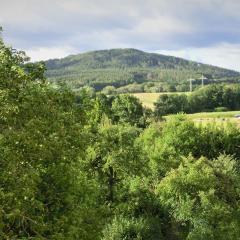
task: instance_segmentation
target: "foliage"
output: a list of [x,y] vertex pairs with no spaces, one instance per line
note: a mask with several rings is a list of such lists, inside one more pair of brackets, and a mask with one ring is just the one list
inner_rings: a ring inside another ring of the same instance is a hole
[[145,120],[143,116],[144,114],[144,110],[139,100],[133,96],[129,95],[118,95],[113,101],[112,106],[113,116],[114,122],[125,123],[130,123],[131,125],[140,126],[144,126],[145,124]]
[[120,190],[122,186],[122,180],[132,175],[137,174],[141,167],[143,167],[143,162],[139,162],[141,158],[140,153],[141,152],[135,144],[134,145],[135,140],[139,133],[138,129],[133,127],[127,126],[112,125],[107,123],[102,125],[99,130],[97,138],[94,144],[88,148],[89,164],[91,165],[87,165],[90,170],[95,170],[98,178],[102,185],[102,191],[107,201],[111,203],[117,200],[118,196],[116,195]]
[[90,236],[94,237],[94,230],[88,237],[85,232],[90,228],[86,222],[86,217],[94,222],[96,218],[92,215],[98,208],[92,200],[98,193],[95,188],[96,182],[86,179],[86,174],[81,171],[81,162],[84,156],[84,149],[86,138],[83,127],[85,113],[79,111],[75,103],[74,95],[66,89],[55,89],[42,82],[36,82],[36,75],[31,71],[25,71],[22,65],[25,59],[25,55],[1,44],[0,55],[1,62],[0,73],[0,97],[4,103],[0,109],[1,116],[0,149],[1,166],[0,189],[0,209],[1,213],[0,222],[0,233],[1,239],[19,239],[23,238],[42,239],[46,238],[57,239],[73,239],[78,238],[85,239]]
[[186,158],[177,169],[170,171],[166,177],[160,182],[158,189],[159,198],[163,205],[170,209],[171,212],[175,219],[181,223],[186,225],[188,229],[188,234],[187,239],[227,239],[239,239],[240,234],[239,229],[240,225],[239,216],[240,218],[239,205],[239,192],[240,188],[239,181],[239,176],[236,171],[236,161],[230,157],[225,155],[223,155],[211,161],[205,158],[201,158],[197,160],[191,157]]
[[184,94],[172,94],[170,95],[166,94],[162,94],[161,96],[160,94],[158,101],[154,104],[155,106],[155,115],[158,116],[162,116],[168,114],[173,114],[179,112],[188,112],[188,108],[189,108],[188,104],[188,100],[186,95]]
[[130,218],[130,219],[120,216],[119,217],[115,217],[110,225],[107,225],[106,230],[105,228],[103,232],[104,238],[103,236],[102,240],[125,240],[129,239],[134,240],[142,240],[146,239],[153,240],[159,240],[164,239],[161,237],[161,233],[157,232],[154,233],[154,231],[146,220],[141,218],[139,219]]
[[231,110],[231,111],[240,109],[240,87],[237,85],[210,85],[199,89],[188,95],[184,94],[161,94],[155,104],[155,115],[158,116],[163,116],[163,115],[179,113],[179,112],[192,113],[208,111],[222,111]]
[[238,110],[240,107],[239,102],[240,104],[240,89],[238,85],[229,86],[227,85],[211,85],[194,92],[193,93],[193,94],[189,96],[189,103],[191,111],[192,112],[197,112],[207,110],[209,111],[213,110],[218,107],[224,107],[228,109],[229,110]]

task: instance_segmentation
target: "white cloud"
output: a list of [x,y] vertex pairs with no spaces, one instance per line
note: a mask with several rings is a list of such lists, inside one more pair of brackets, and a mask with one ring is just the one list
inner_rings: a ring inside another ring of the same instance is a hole
[[195,61],[213,65],[226,68],[231,69],[238,71],[240,71],[240,44],[221,43],[214,46],[205,47],[199,48],[190,48],[175,50],[161,50],[155,51],[162,54],[174,56],[183,58]]
[[159,34],[163,35],[181,33],[188,33],[194,31],[194,30],[190,23],[185,22],[173,17],[170,17],[166,15],[161,15],[163,16],[148,18],[144,18],[140,20],[139,25],[133,30],[140,33],[149,34]]
[[[98,49],[131,47],[153,51],[160,49],[170,49],[165,53],[238,70],[240,37],[240,0],[147,0],[50,0],[0,0],[0,24],[4,29],[3,37],[7,43],[19,49],[25,49],[34,60],[63,57],[69,54]],[[181,49],[176,51],[172,49]]]
[[62,58],[68,56],[68,55],[76,53],[76,52],[77,51],[70,47],[52,47],[48,48],[37,48],[26,50],[26,54],[31,58],[31,61],[36,61],[52,59],[58,58]]

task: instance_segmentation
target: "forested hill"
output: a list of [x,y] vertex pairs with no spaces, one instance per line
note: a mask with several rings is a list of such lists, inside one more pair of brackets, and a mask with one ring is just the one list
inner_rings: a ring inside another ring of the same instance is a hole
[[61,59],[57,59],[49,60],[46,62],[48,70],[54,70],[58,69],[71,68],[87,69],[116,68],[131,68],[136,67],[145,68],[160,68],[164,69],[168,68],[173,69],[179,68],[196,70],[200,67],[201,70],[206,68],[210,68],[216,72],[225,74],[234,75],[236,74],[236,72],[229,70],[207,65],[201,64],[172,56],[168,56],[160,54],[150,53],[145,52],[135,49],[112,49],[110,50],[106,50],[94,51],[76,55],[71,55],[67,57]]
[[112,49],[108,50],[94,51],[76,55],[71,55],[61,59],[54,59],[46,61],[47,72],[47,76],[50,81],[59,82],[65,82],[75,89],[76,89],[84,85],[89,85],[99,89],[111,85],[117,87],[128,85],[134,83],[140,84],[151,83],[155,86],[160,83],[164,86],[174,85],[175,86],[187,85],[187,79],[190,77],[199,78],[199,74],[204,74],[208,79],[208,81],[225,81],[236,82],[240,77],[240,73],[234,71],[212,66],[191,61],[175,57],[152,53],[148,53],[134,49]]

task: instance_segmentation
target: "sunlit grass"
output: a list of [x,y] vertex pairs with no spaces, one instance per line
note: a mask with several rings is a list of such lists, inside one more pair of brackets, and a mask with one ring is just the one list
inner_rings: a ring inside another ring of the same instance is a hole
[[[215,124],[224,126],[229,123],[238,124],[236,125],[240,127],[240,119],[234,116],[240,114],[240,111],[228,111],[226,112],[205,112],[190,114],[186,114],[186,118],[187,118],[193,121],[198,125],[206,125],[210,123],[214,123]],[[170,115],[163,117],[167,120],[168,118],[173,116],[177,114],[172,114],[174,115]]]

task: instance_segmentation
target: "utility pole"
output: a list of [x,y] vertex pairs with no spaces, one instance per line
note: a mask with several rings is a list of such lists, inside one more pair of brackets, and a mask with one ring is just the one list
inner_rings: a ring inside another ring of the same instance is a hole
[[192,92],[192,81],[195,80],[191,78],[187,80],[191,81],[190,82],[190,92]]
[[202,88],[204,85],[204,77],[202,73],[202,79],[201,77],[202,83]]

